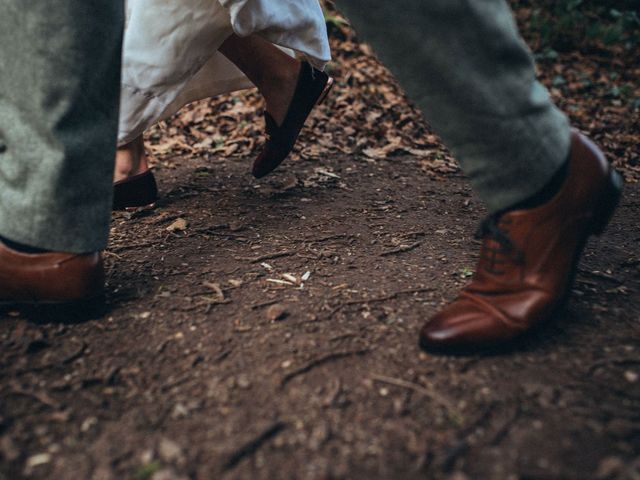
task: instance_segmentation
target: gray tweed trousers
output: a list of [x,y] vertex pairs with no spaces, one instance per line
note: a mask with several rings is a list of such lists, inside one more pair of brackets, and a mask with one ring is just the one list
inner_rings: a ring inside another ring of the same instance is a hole
[[79,253],[103,249],[107,243],[112,197],[112,179],[114,163],[120,83],[121,46],[124,22],[123,0],[2,0],[0,11],[0,235],[15,241],[41,248]]

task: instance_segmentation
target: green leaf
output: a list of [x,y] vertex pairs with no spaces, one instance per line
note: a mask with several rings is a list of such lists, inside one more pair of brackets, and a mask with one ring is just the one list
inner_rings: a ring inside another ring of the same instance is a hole
[[134,480],[148,480],[158,471],[163,467],[159,462],[152,462],[148,464],[140,467],[136,471],[134,475]]

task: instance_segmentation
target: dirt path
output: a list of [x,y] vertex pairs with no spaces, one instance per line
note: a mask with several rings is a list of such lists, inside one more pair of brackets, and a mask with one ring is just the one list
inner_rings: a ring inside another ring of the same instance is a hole
[[37,312],[2,312],[0,333],[0,479],[227,479],[325,478],[574,479],[635,479],[640,468],[640,255],[640,188],[629,184],[624,202],[606,235],[589,243],[567,313],[515,352],[503,355],[456,358],[428,356],[417,348],[417,329],[468,279],[477,247],[471,239],[482,210],[462,179],[428,180],[411,157],[374,163],[348,156],[323,162],[291,161],[286,172],[258,184],[248,176],[248,162],[183,159],[177,168],[157,171],[164,197],[158,209],[144,214],[115,216],[108,258],[108,311],[73,317]]

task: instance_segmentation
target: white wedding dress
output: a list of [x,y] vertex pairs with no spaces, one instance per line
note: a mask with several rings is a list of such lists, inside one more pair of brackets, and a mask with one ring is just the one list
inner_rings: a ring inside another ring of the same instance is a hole
[[130,142],[155,123],[172,115],[185,105],[193,101],[253,86],[249,80],[225,57],[216,50],[233,32],[242,37],[255,33],[279,46],[299,52],[317,68],[321,68],[331,59],[323,13],[317,0],[127,0],[118,140],[119,145]]

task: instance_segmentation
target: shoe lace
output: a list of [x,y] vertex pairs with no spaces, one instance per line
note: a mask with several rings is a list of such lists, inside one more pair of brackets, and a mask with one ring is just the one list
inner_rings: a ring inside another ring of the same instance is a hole
[[499,224],[500,212],[489,216],[483,220],[475,234],[475,238],[479,240],[492,239],[496,244],[484,243],[480,253],[480,265],[488,272],[497,275],[505,274],[505,271],[500,269],[500,265],[511,263],[521,264],[524,258],[523,254],[514,244],[508,233],[500,228]]

